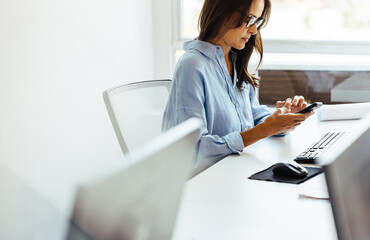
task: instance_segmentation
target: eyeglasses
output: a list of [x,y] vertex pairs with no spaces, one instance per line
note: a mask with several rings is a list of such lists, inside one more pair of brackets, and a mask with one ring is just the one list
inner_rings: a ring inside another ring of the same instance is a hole
[[260,30],[263,25],[263,24],[265,21],[265,19],[261,18],[263,17],[258,18],[254,16],[246,16],[245,14],[238,10],[235,10],[238,12],[243,15],[246,19],[246,28],[249,29],[253,27],[255,24],[257,28],[257,30]]

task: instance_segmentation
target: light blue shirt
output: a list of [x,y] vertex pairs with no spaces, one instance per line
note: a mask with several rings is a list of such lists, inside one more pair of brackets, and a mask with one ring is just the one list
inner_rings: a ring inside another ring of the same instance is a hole
[[[198,161],[197,166],[212,164],[230,154],[242,152],[244,147],[242,138],[240,132],[251,128],[262,122],[265,118],[271,114],[266,106],[260,105],[256,97],[252,85],[243,83],[244,90],[240,90],[236,85],[237,79],[237,74],[234,69],[234,77],[233,82],[228,71],[224,56],[221,47],[204,41],[197,40],[193,40],[184,43],[185,52],[178,62],[174,72],[173,81],[168,102],[164,114],[162,126],[162,131],[169,129],[190,118],[194,117],[200,119],[203,123],[201,134],[198,144]],[[236,53],[231,51],[231,57],[235,70]]]

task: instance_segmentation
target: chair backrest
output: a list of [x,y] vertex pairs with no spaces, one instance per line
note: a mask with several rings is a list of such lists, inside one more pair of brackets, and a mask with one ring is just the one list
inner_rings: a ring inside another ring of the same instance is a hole
[[116,135],[124,155],[128,155],[131,150],[141,145],[161,133],[161,126],[164,110],[167,103],[169,92],[171,85],[171,80],[167,79],[163,80],[155,80],[132,83],[111,88],[103,92],[103,98]]

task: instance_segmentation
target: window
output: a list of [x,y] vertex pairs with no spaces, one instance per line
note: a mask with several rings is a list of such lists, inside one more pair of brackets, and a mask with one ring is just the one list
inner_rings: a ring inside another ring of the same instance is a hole
[[[348,102],[354,101],[353,94],[333,98],[333,93],[341,82],[356,80],[370,87],[369,83],[366,79],[370,73],[370,0],[272,0],[272,11],[270,21],[266,27],[261,30],[264,43],[264,60],[259,73],[262,79],[260,99],[262,103],[271,104],[275,101],[294,94],[300,94],[312,101],[321,101],[325,103]],[[183,53],[182,42],[198,36],[198,17],[204,0],[175,0],[175,5],[174,26],[173,39],[174,59],[178,59]],[[281,87],[279,95],[276,91],[268,91]],[[256,55],[252,59],[252,63],[256,63]]]
[[370,1],[366,0],[350,0],[346,1],[338,0],[274,0],[269,24],[265,29],[264,34],[266,39],[293,40],[304,40],[333,41],[370,41],[370,14],[368,14],[370,10]]
[[[272,12],[269,24],[262,30],[262,34],[265,44],[265,52],[307,53],[348,54],[370,55],[370,0],[365,0],[273,0],[272,4]],[[197,25],[199,13],[203,4],[203,0],[177,0],[179,14],[177,15],[178,29],[175,41],[180,48],[183,41],[196,37],[198,33]]]
[[181,11],[180,30],[180,39],[190,39],[196,37],[199,33],[197,26],[199,14],[204,0],[180,0],[181,8],[180,6]]

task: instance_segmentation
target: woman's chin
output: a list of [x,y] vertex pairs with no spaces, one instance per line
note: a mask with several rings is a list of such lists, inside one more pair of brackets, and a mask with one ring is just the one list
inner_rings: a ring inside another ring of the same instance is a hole
[[240,50],[244,49],[245,47],[245,43],[241,44],[239,44],[239,45],[234,47],[235,49]]

